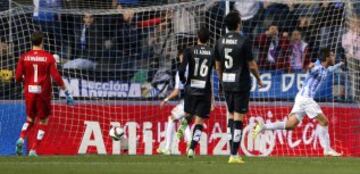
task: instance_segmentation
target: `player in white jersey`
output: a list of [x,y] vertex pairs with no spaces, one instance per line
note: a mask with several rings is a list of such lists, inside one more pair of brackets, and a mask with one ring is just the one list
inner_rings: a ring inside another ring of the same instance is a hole
[[[184,106],[184,102],[183,97],[181,97],[181,99],[179,103],[172,109],[171,114],[168,118],[168,121],[165,133],[165,147],[163,148],[159,147],[156,151],[160,154],[169,155],[172,153],[171,150],[174,134],[176,133],[175,130],[176,121],[180,121],[181,120],[185,117]],[[180,80],[179,74],[177,71],[175,78],[175,86],[173,91],[160,103],[160,107],[162,107],[170,100],[179,96],[180,95],[181,96],[183,95],[181,94],[184,89],[184,85]],[[184,134],[185,134],[185,138],[184,138],[186,142],[190,142],[191,140],[191,131],[189,126],[188,125],[185,129]],[[179,55],[180,62],[182,62],[182,54]]]
[[265,130],[293,130],[303,119],[305,114],[311,119],[316,119],[320,125],[317,131],[320,141],[320,143],[323,148],[325,156],[339,156],[343,155],[333,150],[330,146],[330,142],[328,128],[328,120],[322,111],[319,105],[313,99],[321,84],[325,81],[327,76],[329,72],[332,72],[339,68],[343,65],[343,61],[335,65],[334,66],[335,58],[334,53],[327,48],[322,48],[320,54],[320,60],[315,61],[317,62],[309,64],[309,71],[305,80],[303,86],[296,96],[294,105],[290,113],[286,122],[283,121],[279,122],[263,124],[264,123],[258,123],[255,127],[253,131],[253,137],[255,138],[261,132]]

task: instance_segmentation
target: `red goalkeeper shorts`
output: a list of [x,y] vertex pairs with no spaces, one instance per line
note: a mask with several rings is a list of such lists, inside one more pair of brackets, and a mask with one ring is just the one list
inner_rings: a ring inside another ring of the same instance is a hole
[[47,118],[50,114],[51,116],[51,99],[49,100],[38,97],[26,97],[25,99],[26,109],[26,113],[28,117],[35,119],[36,117],[42,119]]

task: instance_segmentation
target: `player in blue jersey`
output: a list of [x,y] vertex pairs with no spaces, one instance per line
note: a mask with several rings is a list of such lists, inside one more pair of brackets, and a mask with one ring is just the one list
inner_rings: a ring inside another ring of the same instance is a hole
[[343,65],[343,61],[335,65],[334,66],[335,58],[334,53],[327,48],[323,48],[320,52],[320,60],[315,61],[317,62],[309,64],[309,71],[303,85],[301,89],[297,94],[294,105],[291,112],[288,117],[288,119],[285,123],[284,121],[264,124],[259,122],[255,127],[253,131],[253,137],[255,138],[261,132],[267,130],[293,130],[303,119],[305,114],[311,119],[316,119],[320,125],[317,131],[322,146],[324,151],[324,156],[339,156],[343,155],[333,150],[330,146],[330,142],[328,128],[328,120],[322,111],[319,105],[315,102],[314,98],[316,93],[321,85],[326,79],[329,72],[332,72],[339,68]]

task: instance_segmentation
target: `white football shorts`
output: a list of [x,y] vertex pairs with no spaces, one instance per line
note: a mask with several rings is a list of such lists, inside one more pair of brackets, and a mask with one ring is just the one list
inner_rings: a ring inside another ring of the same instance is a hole
[[300,121],[304,118],[305,114],[309,117],[308,118],[312,119],[319,115],[323,113],[319,105],[314,100],[314,99],[308,97],[304,97],[300,95],[297,95],[295,99],[295,102],[293,107],[291,111],[291,114],[295,114],[298,120]]
[[180,100],[179,104],[178,104],[172,109],[171,113],[174,118],[174,119],[179,120],[184,117],[185,117],[184,106],[184,100]]

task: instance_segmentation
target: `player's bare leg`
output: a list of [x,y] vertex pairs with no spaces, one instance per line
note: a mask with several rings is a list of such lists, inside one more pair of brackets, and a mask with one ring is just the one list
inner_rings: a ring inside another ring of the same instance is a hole
[[187,146],[186,151],[188,151],[189,150],[192,139],[192,133],[190,128],[189,123],[192,118],[191,116],[187,115],[185,117],[180,120],[180,124],[179,128],[176,133],[176,135],[179,140],[183,138],[184,138],[187,143]]
[[187,151],[187,155],[189,158],[193,158],[195,153],[194,154],[195,149],[197,146],[201,138],[201,136],[203,128],[204,119],[198,116],[195,116],[195,120],[194,122],[195,126],[194,127],[193,134],[189,150]]
[[181,121],[180,119],[180,126],[176,133],[176,135],[178,139],[182,139],[184,136],[185,129],[188,125],[188,123],[186,119],[182,119]]
[[242,138],[243,120],[244,114],[243,114],[235,112],[233,114],[234,119],[233,126],[232,143],[231,154],[228,163],[239,164],[245,163],[244,162],[240,156],[238,154],[238,149],[239,149]]
[[[189,114],[186,114],[184,118],[180,120],[180,124],[179,128],[176,133],[176,135],[178,139],[182,139],[184,136],[185,134],[186,138],[189,138],[188,132],[190,129],[187,130],[188,127],[189,129],[189,123],[192,118]],[[191,132],[190,135],[191,137]]]
[[[170,155],[171,154],[171,150],[173,139],[174,133],[175,135],[174,129],[175,127],[176,121],[180,121],[180,128],[178,129],[184,129],[182,134],[179,138],[178,133],[178,131],[176,134],[177,135],[179,140],[183,138],[184,137],[185,143],[186,141],[188,145],[187,150],[189,147],[189,145],[191,141],[191,132],[190,128],[187,123],[188,122],[185,122],[186,124],[183,123],[183,120],[185,120],[185,118],[176,118],[176,116],[172,115],[168,117],[168,123],[166,128],[165,139],[165,146],[164,148],[160,148],[160,146],[157,150],[157,153],[166,155]],[[185,137],[183,136],[185,135]]]
[[16,153],[19,157],[20,156],[23,154],[23,148],[24,142],[27,137],[27,133],[32,129],[34,122],[34,121],[31,117],[27,117],[26,120],[26,121],[23,125],[20,135],[20,136],[16,143]]
[[269,123],[265,124],[260,122],[256,125],[252,132],[252,135],[254,139],[258,136],[259,133],[266,130],[292,130],[296,128],[296,127],[300,122],[295,113],[291,113],[288,117],[288,119],[286,122],[282,121],[280,121],[273,123]]
[[322,113],[315,117],[315,118],[318,122],[320,126],[316,130],[319,137],[320,143],[323,148],[324,152],[324,156],[342,156],[342,154],[337,152],[333,149],[332,149],[330,145],[330,141],[328,129],[328,121],[327,117],[323,114]]
[[160,146],[157,150],[157,153],[165,155],[169,155],[171,154],[171,150],[170,150],[172,143],[173,139],[173,135],[175,134],[174,126],[175,128],[175,120],[173,116],[172,115],[168,117],[168,121],[165,134],[165,148],[160,148]]
[[45,119],[40,119],[39,123],[38,128],[36,139],[32,145],[32,146],[29,152],[29,156],[38,156],[36,151],[38,146],[42,140],[45,134],[46,129],[48,122],[48,118],[43,118]]

